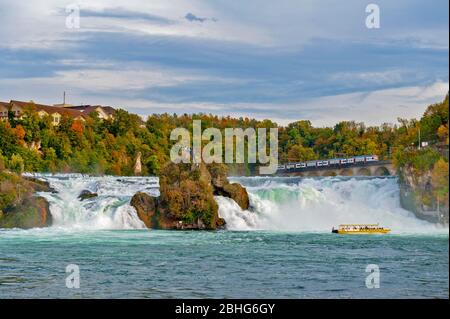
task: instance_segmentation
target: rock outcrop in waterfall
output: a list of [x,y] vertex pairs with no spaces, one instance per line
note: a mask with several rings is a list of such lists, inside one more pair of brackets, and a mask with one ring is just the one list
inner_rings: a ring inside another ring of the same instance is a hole
[[178,164],[170,163],[161,170],[160,177],[160,197],[156,198],[143,193],[136,194],[131,200],[131,204],[136,210],[139,217],[148,228],[167,229],[183,229],[210,230],[219,228],[225,225],[225,221],[218,214],[218,206],[214,198],[216,194],[234,199],[243,209],[247,209],[249,205],[248,195],[245,189],[238,184],[230,184],[226,176],[227,172],[226,166],[218,164],[207,165],[203,164]]

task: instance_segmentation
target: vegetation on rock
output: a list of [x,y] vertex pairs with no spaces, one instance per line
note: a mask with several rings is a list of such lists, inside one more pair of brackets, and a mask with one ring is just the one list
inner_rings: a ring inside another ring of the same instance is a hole
[[0,171],[0,228],[24,228],[43,227],[50,226],[52,221],[48,203],[45,199],[34,195],[36,191],[52,191],[50,187],[44,183],[36,181],[24,179],[19,175],[4,171]]

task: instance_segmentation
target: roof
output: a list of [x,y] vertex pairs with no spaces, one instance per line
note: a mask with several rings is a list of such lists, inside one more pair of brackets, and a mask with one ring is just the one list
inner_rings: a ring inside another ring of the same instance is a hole
[[74,110],[77,110],[84,113],[85,114],[89,114],[92,112],[96,111],[97,108],[101,108],[104,113],[108,115],[112,115],[115,113],[115,109],[114,108],[109,106],[93,105],[81,105],[79,106],[74,106],[66,107],[66,108]]
[[114,114],[116,110],[112,107],[108,106],[104,106],[103,108],[102,106],[103,111],[109,115],[113,115]]
[[1,102],[0,100],[0,106],[5,106],[3,107],[9,108],[10,104],[7,102]]
[[40,111],[44,111],[49,114],[59,113],[59,114],[68,116],[74,118],[81,116],[83,116],[83,113],[77,110],[70,109],[62,107],[58,107],[46,105],[38,104],[31,102],[26,102],[11,100],[11,104],[13,104],[19,106],[23,108],[30,107],[34,109],[39,112]]

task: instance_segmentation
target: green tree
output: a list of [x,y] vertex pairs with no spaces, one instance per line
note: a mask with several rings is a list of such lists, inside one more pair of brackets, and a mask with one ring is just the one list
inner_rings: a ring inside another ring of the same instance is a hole
[[11,157],[11,159],[8,164],[8,168],[13,171],[19,173],[23,173],[24,171],[24,161],[20,155],[14,154]]

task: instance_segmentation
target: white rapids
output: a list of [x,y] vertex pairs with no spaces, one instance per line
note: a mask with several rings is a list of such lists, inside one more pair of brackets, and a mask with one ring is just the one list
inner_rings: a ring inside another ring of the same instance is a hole
[[[376,223],[392,229],[394,233],[448,233],[448,229],[418,219],[410,212],[400,207],[399,190],[396,178],[352,177],[303,178],[270,177],[241,177],[230,179],[246,187],[249,194],[251,207],[249,211],[243,211],[233,200],[219,196],[215,197],[219,207],[219,215],[226,220],[227,230],[242,230],[246,231],[257,230],[315,232],[328,232],[339,224],[356,223]],[[78,174],[26,174],[49,182],[56,193],[39,193],[49,201],[54,227],[77,229],[139,229],[145,226],[130,203],[132,196],[138,192],[145,192],[152,196],[159,196],[159,179],[155,177],[120,177],[110,176],[96,177]],[[78,197],[84,189],[99,195],[82,201]]]
[[410,212],[400,207],[399,189],[396,178],[360,178],[336,177],[318,178],[240,177],[232,180],[245,186],[249,194],[251,207],[250,211],[244,211],[232,200],[222,197],[215,197],[219,204],[219,214],[226,220],[228,230],[268,230],[289,231],[328,232],[339,224],[358,223],[378,223],[383,226],[391,228],[394,233],[425,233],[448,232],[448,229],[418,219]]
[[[42,192],[38,194],[47,199],[50,205],[50,210],[52,215],[54,227],[72,228],[81,229],[134,229],[145,228],[143,222],[139,219],[135,210],[129,203],[133,195],[139,192],[145,192],[152,196],[159,196],[159,179],[155,177],[120,177],[110,176],[96,177],[78,174],[26,174],[28,175],[49,182],[50,186],[57,192],[51,193]],[[86,190],[99,195],[82,201],[78,198],[81,192]]]

